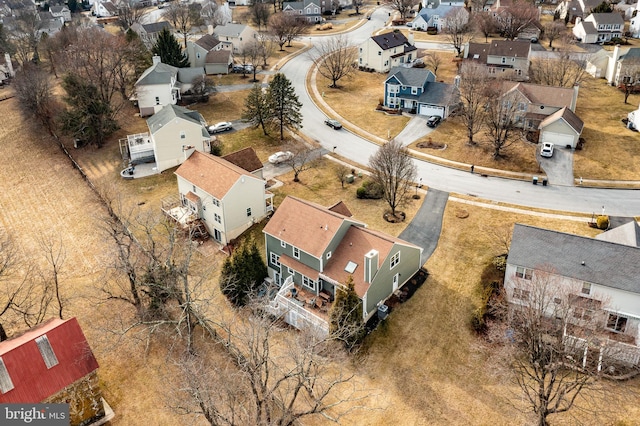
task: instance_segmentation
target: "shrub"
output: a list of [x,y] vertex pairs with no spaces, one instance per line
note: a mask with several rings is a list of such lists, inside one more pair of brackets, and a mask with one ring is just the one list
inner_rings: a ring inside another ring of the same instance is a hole
[[356,193],[357,198],[360,199],[365,199],[366,197],[366,187],[365,189],[362,185],[361,187],[357,188]]
[[498,271],[504,272],[506,269],[506,255],[499,255],[494,258],[492,262],[495,267]]
[[609,225],[609,217],[606,215],[599,215],[596,221],[598,230],[599,229],[604,230],[608,229]]
[[372,181],[363,181],[362,186],[357,189],[356,194],[357,198],[364,199],[378,199],[382,198],[383,194],[383,188],[378,184]]

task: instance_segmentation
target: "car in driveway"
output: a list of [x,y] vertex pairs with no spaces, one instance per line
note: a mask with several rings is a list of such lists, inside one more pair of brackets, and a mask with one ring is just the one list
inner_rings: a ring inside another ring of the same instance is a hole
[[232,123],[228,122],[220,122],[215,124],[208,127],[207,129],[209,133],[209,134],[213,134],[232,130],[234,128],[233,127]]
[[268,157],[268,161],[272,164],[279,164],[289,160],[293,158],[293,153],[289,151],[283,152],[284,151],[280,151],[275,153]]
[[440,116],[435,116],[436,115],[429,117],[429,118],[426,123],[427,126],[431,128],[435,128],[440,123],[442,119]]
[[335,130],[338,130],[342,128],[342,126],[340,122],[334,119],[327,119],[323,122],[328,126],[331,127]]
[[540,150],[540,154],[542,157],[546,157],[548,158],[553,156],[554,148],[554,144],[549,142],[544,142],[546,143],[543,143]]

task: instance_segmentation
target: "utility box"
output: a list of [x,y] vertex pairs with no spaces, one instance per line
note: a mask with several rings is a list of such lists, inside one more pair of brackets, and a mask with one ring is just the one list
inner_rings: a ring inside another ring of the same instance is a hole
[[351,183],[353,183],[355,178],[353,174],[348,174],[345,179],[346,179],[346,182]]
[[388,310],[389,308],[387,305],[383,304],[379,306],[378,307],[377,313],[379,321],[380,320],[383,320],[387,318],[388,314]]

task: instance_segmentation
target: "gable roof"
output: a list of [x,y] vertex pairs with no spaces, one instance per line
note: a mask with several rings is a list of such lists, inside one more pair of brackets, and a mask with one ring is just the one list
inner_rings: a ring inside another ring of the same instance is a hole
[[178,68],[177,80],[181,83],[191,84],[195,78],[202,77],[206,74],[204,67],[186,67],[184,68]]
[[624,21],[622,17],[619,12],[612,12],[610,13],[593,13],[589,16],[592,16],[594,20],[597,24],[616,24],[623,25]]
[[489,43],[477,43],[469,42],[467,58],[481,61],[482,63],[486,63],[488,56],[498,56],[511,57],[528,58],[530,53],[531,45],[530,41],[516,40],[495,40]]
[[232,52],[229,50],[224,49],[220,50],[212,50],[208,52],[205,58],[205,64],[228,64],[231,62]]
[[460,96],[458,88],[454,84],[450,84],[441,82],[430,82],[424,92],[418,98],[419,102],[431,105],[446,106],[454,105],[460,102]]
[[202,126],[204,129],[204,119],[199,112],[190,110],[186,108],[177,105],[169,104],[164,106],[161,110],[154,114],[146,120],[150,133],[153,134],[164,127],[167,124],[174,119],[178,118]]
[[627,52],[619,57],[619,61],[625,62],[623,61],[627,60],[632,61],[636,61],[640,62],[640,48],[634,47],[635,48],[630,48]]
[[385,82],[394,76],[403,86],[418,87],[424,87],[428,81],[435,81],[435,75],[429,70],[425,68],[416,68],[394,67],[390,70]]
[[[5,393],[0,393],[0,403],[39,403],[92,372],[98,368],[98,364],[80,327],[75,317],[65,320],[55,318],[30,329],[21,335],[0,343],[0,356],[12,381],[14,388]],[[47,368],[35,340],[45,334],[58,361],[57,365]]]
[[220,43],[220,41],[218,38],[211,34],[206,34],[199,39],[195,41],[195,45],[196,44],[201,47],[208,51],[212,49]]
[[393,31],[370,37],[371,39],[383,49],[386,50],[401,46],[407,45],[413,47],[409,43],[407,38],[399,31]]
[[328,210],[341,214],[347,217],[351,217],[353,216],[352,212],[351,212],[343,201],[339,201],[333,205],[328,207]]
[[573,102],[574,90],[573,88],[567,88],[515,82],[505,81],[504,83],[505,93],[516,91],[520,92],[524,97],[532,103],[537,104],[561,108],[566,106],[566,107],[570,108]]
[[111,1],[104,1],[100,3],[109,13],[113,14],[117,14],[118,9],[117,8]]
[[246,178],[257,179],[257,178],[241,168],[222,158],[218,157],[198,151],[194,151],[189,158],[181,164],[175,172],[177,176],[181,177],[219,200],[223,199],[228,192],[239,179]]
[[143,85],[164,84],[171,84],[172,79],[177,78],[178,72],[178,68],[159,62],[146,69],[135,83],[135,86]]
[[159,33],[160,32],[164,29],[171,30],[171,26],[169,22],[165,21],[162,21],[153,23],[145,24],[141,24],[142,27],[147,34],[155,33]]
[[255,171],[263,168],[263,164],[260,161],[255,151],[252,147],[248,147],[221,157],[224,158],[223,159],[251,173]]
[[637,221],[633,220],[625,224],[609,230],[597,235],[595,239],[636,247],[640,247],[640,227]]
[[349,218],[337,212],[330,210],[323,206],[288,195],[282,202],[263,230],[267,234],[297,247],[315,257],[320,258],[342,225],[346,221],[357,226],[365,226],[364,224]]
[[542,129],[552,123],[560,119],[563,119],[579,136],[582,131],[584,126],[584,122],[570,109],[566,106],[552,114],[543,120],[539,125],[539,129]]
[[551,266],[555,273],[562,276],[635,293],[640,293],[640,248],[615,243],[521,224],[516,224],[513,231],[511,244],[507,260],[509,264],[535,269],[539,269],[545,265]]
[[53,13],[62,13],[66,11],[70,11],[70,9],[65,5],[52,5],[54,6],[50,6],[50,11]]
[[243,24],[238,24],[228,23],[225,25],[221,25],[214,28],[213,33],[220,37],[220,36],[231,37],[237,37],[248,27]]

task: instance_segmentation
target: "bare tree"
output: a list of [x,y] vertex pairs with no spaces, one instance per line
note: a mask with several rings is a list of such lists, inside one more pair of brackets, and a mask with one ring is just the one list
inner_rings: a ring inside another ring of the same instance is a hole
[[252,21],[258,28],[259,32],[263,26],[266,28],[268,24],[271,13],[270,7],[265,3],[255,2],[250,8],[249,13]]
[[310,26],[309,22],[306,19],[298,17],[292,15],[293,19],[288,27],[288,30],[286,34],[287,46],[290,47],[293,40],[294,40],[309,32]]
[[184,44],[184,49],[187,49],[188,34],[192,27],[199,24],[201,19],[198,4],[189,4],[181,2],[174,2],[164,11],[163,16],[170,22],[177,32],[183,34]]
[[549,41],[549,47],[552,48],[553,41],[557,40],[566,30],[565,24],[561,21],[554,21],[547,23],[544,27],[544,34],[545,38]]
[[284,50],[283,45],[287,42],[289,33],[291,30],[291,28],[297,25],[297,20],[294,16],[281,13],[271,15],[269,20],[269,24],[270,32],[272,36],[274,41],[280,46],[280,52]]
[[51,77],[41,66],[26,62],[16,74],[13,85],[16,96],[19,100],[19,106],[23,114],[27,117],[35,117],[50,133],[54,131],[56,114],[59,108],[53,96]]
[[624,93],[624,103],[627,103],[629,95],[640,87],[640,58],[629,58],[625,60],[621,69],[619,84]]
[[469,21],[469,15],[467,11],[461,8],[454,8],[446,14],[444,18],[446,23],[443,29],[445,34],[456,50],[459,57],[461,55],[464,45],[470,41],[474,37],[472,24]]
[[400,141],[394,139],[381,146],[375,154],[369,159],[369,166],[372,170],[372,179],[383,188],[383,197],[390,207],[392,216],[396,216],[396,209],[404,204],[409,197],[412,189],[412,184],[415,180],[417,169],[407,148],[403,146]]
[[496,22],[490,14],[483,12],[475,12],[470,19],[474,23],[477,30],[481,34],[485,37],[485,43],[489,42],[487,38],[497,31]]
[[338,88],[338,81],[351,75],[357,70],[356,65],[358,56],[357,49],[351,45],[349,37],[345,34],[340,34],[333,37],[329,38],[316,47],[316,49],[309,51],[309,55],[321,75],[333,83],[329,86],[333,88]]
[[497,159],[503,156],[504,150],[511,146],[521,135],[516,125],[517,118],[520,100],[515,92],[502,93],[502,82],[498,81],[487,89],[487,102],[485,108],[485,121],[488,135],[494,152],[493,157]]
[[360,15],[360,9],[363,5],[363,0],[352,0],[351,4],[355,10],[355,15]]
[[140,3],[140,2],[133,0],[125,0],[120,2],[118,8],[118,25],[120,25],[124,31],[128,30],[135,22],[140,23],[144,13],[144,9]]
[[219,25],[225,25],[227,21],[223,13],[217,3],[213,0],[206,0],[201,3],[200,17],[205,24],[214,26],[215,27]]
[[475,144],[474,137],[481,129],[484,123],[485,115],[485,108],[487,101],[485,90],[489,79],[486,65],[473,62],[466,61],[461,64],[459,90],[462,103],[460,116],[466,128],[469,145]]
[[335,168],[335,174],[341,184],[341,187],[344,188],[344,183],[346,182],[347,178],[347,177],[350,173],[350,169],[346,166],[342,164],[338,164]]
[[528,25],[539,23],[539,12],[537,7],[531,2],[527,0],[515,0],[512,5],[502,8],[495,19],[497,29],[501,36],[511,40],[516,38],[520,32]]
[[421,2],[418,0],[385,0],[385,3],[391,8],[396,11],[400,14],[401,19],[405,19],[409,15],[409,11]]
[[437,73],[438,69],[442,64],[443,60],[442,56],[435,51],[428,53],[424,58],[425,63],[426,65],[434,74],[437,78]]
[[61,240],[55,241],[52,236],[41,235],[38,242],[48,264],[50,269],[50,277],[44,276],[43,281],[50,281],[52,285],[51,287],[58,307],[58,317],[63,320],[63,307],[64,305],[60,290],[60,277],[63,272],[66,258],[66,252]]
[[[599,377],[603,365],[615,365],[612,349],[601,345],[598,336],[607,320],[604,308],[607,302],[597,295],[588,298],[583,296],[582,287],[562,281],[552,270],[544,266],[533,271],[528,270],[507,280],[505,287],[509,304],[510,325],[514,333],[514,348],[513,365],[517,382],[520,387],[529,406],[536,415],[540,426],[547,426],[549,415],[570,411],[579,400],[591,397],[599,387]],[[587,353],[594,350],[601,355],[595,355],[595,361]]]
[[[263,45],[256,40],[254,40],[244,45],[244,46],[241,50],[240,55],[243,59],[243,66],[250,64],[252,65],[253,72],[253,77],[252,82],[256,82],[259,80],[256,79],[257,67],[258,60],[262,58],[262,51]],[[243,72],[246,72],[246,67],[243,67]]]
[[36,12],[29,12],[25,11],[15,18],[15,28],[12,35],[12,44],[15,49],[15,57],[21,65],[29,61],[39,62],[39,57],[38,45],[40,38],[39,34],[40,24],[40,20]]
[[294,145],[290,144],[287,148],[287,150],[293,153],[293,157],[285,161],[285,164],[291,167],[294,173],[294,182],[299,182],[299,174],[316,166],[316,159],[314,150],[303,144],[296,144]]
[[266,69],[268,66],[268,60],[275,50],[275,46],[272,35],[268,33],[258,33],[256,39],[256,40],[261,46],[260,52],[261,56],[263,69]]
[[588,59],[588,54],[584,53],[575,53],[563,50],[557,53],[552,57],[532,58],[529,73],[531,80],[538,84],[560,87],[572,87],[577,84],[581,83],[586,74],[586,63]]

